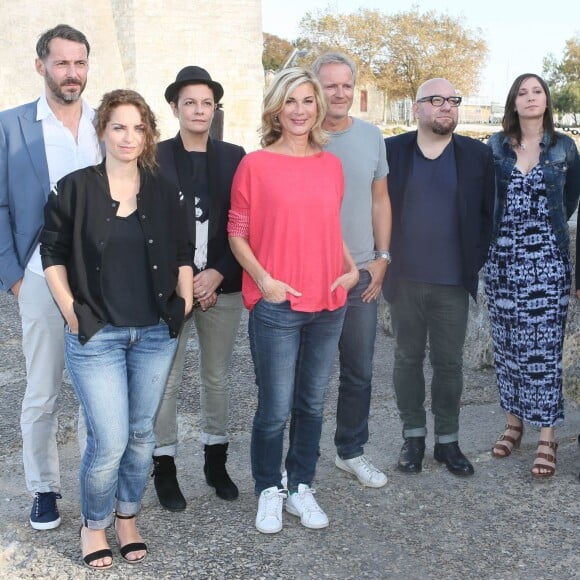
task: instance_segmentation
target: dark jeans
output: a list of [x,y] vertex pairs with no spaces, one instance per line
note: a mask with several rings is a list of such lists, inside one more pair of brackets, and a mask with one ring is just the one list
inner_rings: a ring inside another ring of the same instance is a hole
[[339,344],[340,360],[340,376],[337,411],[337,421],[334,441],[340,458],[351,459],[360,456],[364,453],[364,446],[368,439],[368,421],[371,397],[371,387],[377,319],[377,301],[363,302],[361,296],[370,283],[370,273],[366,270],[359,270],[360,278],[358,284],[349,291],[345,318]]
[[431,409],[434,416],[435,441],[441,443],[458,441],[460,402],[463,384],[462,360],[468,313],[468,292],[462,287],[423,283],[400,280],[397,295],[391,306],[392,325],[396,340],[395,361],[393,378],[398,407],[403,426],[403,437],[426,436],[425,387],[423,364],[428,336],[430,349],[430,360],[433,371],[431,389],[432,405]]
[[334,311],[300,312],[291,310],[289,302],[270,303],[262,299],[251,310],[249,320],[249,338],[258,389],[258,404],[254,418],[251,445],[251,460],[256,494],[272,486],[281,486],[281,469],[285,426],[290,415],[289,447],[285,462],[288,478],[288,489],[295,490],[300,483],[310,485],[315,474],[323,417],[324,397],[335,358],[344,317],[344,307]]

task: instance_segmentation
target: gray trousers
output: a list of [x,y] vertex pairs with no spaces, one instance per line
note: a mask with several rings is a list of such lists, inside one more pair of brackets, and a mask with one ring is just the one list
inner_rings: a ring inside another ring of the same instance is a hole
[[460,403],[463,386],[463,371],[462,362],[468,315],[468,293],[463,287],[423,283],[400,280],[396,298],[391,304],[391,318],[396,341],[393,379],[400,416],[403,423],[403,437],[422,437],[426,436],[425,389],[423,366],[428,337],[430,361],[433,371],[431,387],[431,408],[434,418],[435,443],[450,443],[458,440]]
[[61,485],[56,437],[58,428],[58,411],[57,400],[63,380],[64,360],[64,325],[63,318],[53,298],[43,277],[26,269],[20,290],[18,300],[22,325],[22,345],[26,363],[27,383],[22,405],[21,426],[23,445],[23,460],[27,489],[32,492],[60,492]]
[[168,455],[175,456],[178,437],[177,412],[177,398],[182,379],[187,343],[193,322],[195,325],[199,342],[201,387],[201,442],[207,445],[222,444],[228,442],[229,388],[227,382],[228,371],[242,312],[241,292],[230,294],[220,294],[215,306],[206,311],[196,308],[192,317],[186,321],[179,336],[177,350],[155,423],[156,448],[154,452],[155,456]]

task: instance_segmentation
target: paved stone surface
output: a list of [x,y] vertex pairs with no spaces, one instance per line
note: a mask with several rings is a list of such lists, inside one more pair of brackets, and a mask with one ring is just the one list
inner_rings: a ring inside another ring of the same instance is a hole
[[[400,428],[392,391],[392,340],[381,332],[377,340],[375,387],[367,452],[378,466],[388,471],[389,482],[383,489],[363,489],[356,480],[334,467],[333,431],[338,379],[334,375],[329,390],[316,484],[317,499],[330,517],[330,527],[320,531],[304,529],[295,517],[285,514],[283,532],[266,537],[253,528],[256,505],[249,466],[249,438],[255,402],[253,375],[243,321],[238,338],[232,373],[232,433],[229,468],[242,493],[235,503],[220,501],[202,479],[203,453],[198,437],[199,393],[197,375],[197,347],[195,338],[190,339],[185,382],[180,403],[180,444],[178,467],[183,491],[189,503],[186,511],[175,515],[159,508],[152,485],[147,487],[140,526],[151,552],[144,564],[132,567],[122,562],[112,533],[110,539],[116,566],[100,576],[110,578],[174,579],[193,578],[231,579],[384,578],[427,579],[580,578],[580,485],[577,479],[580,459],[576,436],[580,428],[580,411],[568,407],[566,424],[559,430],[558,472],[551,481],[536,484],[529,475],[535,449],[536,432],[527,430],[521,450],[506,460],[494,460],[488,452],[503,424],[492,371],[467,371],[461,426],[462,448],[475,465],[476,475],[468,479],[456,478],[433,460],[431,438],[423,474],[411,476],[398,473],[394,468],[401,442]],[[28,517],[31,501],[24,485],[20,448],[19,411],[25,384],[24,364],[21,353],[19,320],[14,298],[0,294],[0,495],[2,522],[0,529],[0,578],[72,579],[96,577],[81,564],[78,535],[78,447],[75,436],[77,404],[69,384],[65,384],[61,399],[60,441],[63,499],[59,502],[63,524],[56,530],[41,533],[30,528]]]

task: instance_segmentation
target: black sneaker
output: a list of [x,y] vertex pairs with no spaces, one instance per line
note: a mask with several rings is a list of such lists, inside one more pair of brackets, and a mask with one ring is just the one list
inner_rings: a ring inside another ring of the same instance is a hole
[[63,498],[60,494],[53,492],[48,492],[44,493],[36,492],[35,497],[30,516],[30,523],[32,527],[37,530],[47,530],[57,528],[61,522],[56,500]]

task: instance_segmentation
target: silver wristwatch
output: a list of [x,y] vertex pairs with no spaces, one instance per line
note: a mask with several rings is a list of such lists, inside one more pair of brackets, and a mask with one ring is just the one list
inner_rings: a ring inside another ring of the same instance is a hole
[[380,259],[386,260],[387,263],[390,264],[392,260],[390,252],[387,250],[382,250],[380,251],[374,251],[374,258],[375,260]]

